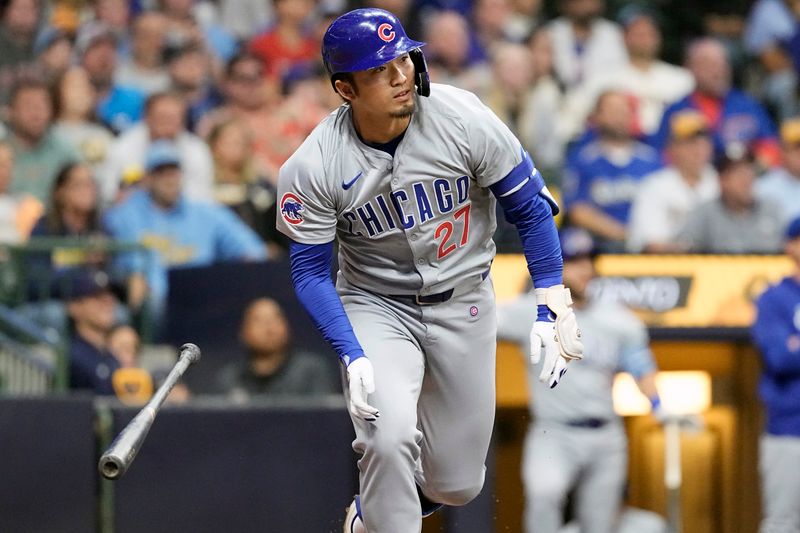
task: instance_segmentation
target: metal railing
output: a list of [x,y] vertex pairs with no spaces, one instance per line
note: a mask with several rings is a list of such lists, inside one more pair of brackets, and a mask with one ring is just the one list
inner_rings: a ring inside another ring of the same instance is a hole
[[[0,392],[8,394],[42,394],[52,391],[66,390],[69,385],[69,338],[66,317],[61,324],[43,324],[18,311],[20,307],[59,300],[60,295],[69,293],[70,278],[62,274],[69,269],[92,266],[99,256],[104,258],[105,266],[112,268],[116,256],[125,253],[146,253],[146,249],[139,244],[115,241],[104,237],[37,237],[24,244],[0,245]],[[147,329],[147,316],[143,320]]]

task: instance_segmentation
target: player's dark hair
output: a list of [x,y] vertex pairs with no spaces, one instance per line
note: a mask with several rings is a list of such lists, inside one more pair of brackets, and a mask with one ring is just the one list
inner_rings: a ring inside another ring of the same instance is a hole
[[343,101],[348,102],[336,89],[335,86],[336,81],[340,80],[344,82],[349,83],[353,89],[353,91],[357,96],[358,90],[353,73],[349,72],[342,72],[334,74],[331,78],[331,81],[334,89]]

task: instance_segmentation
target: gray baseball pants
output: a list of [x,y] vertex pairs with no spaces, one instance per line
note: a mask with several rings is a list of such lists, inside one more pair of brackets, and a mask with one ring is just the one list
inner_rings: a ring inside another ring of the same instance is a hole
[[432,501],[452,506],[465,505],[480,492],[485,478],[485,462],[493,426],[495,407],[496,310],[491,280],[470,279],[457,288],[449,301],[431,305],[418,305],[409,299],[383,296],[350,285],[340,276],[337,289],[358,339],[374,368],[376,391],[368,397],[369,403],[380,410],[380,417],[374,424],[351,416],[356,435],[352,448],[361,455],[359,462],[362,518],[369,533],[413,533],[421,531],[421,509],[417,487]]
[[759,466],[762,486],[762,520],[760,526],[760,533],[800,533],[800,437],[770,435],[765,433],[760,440]]

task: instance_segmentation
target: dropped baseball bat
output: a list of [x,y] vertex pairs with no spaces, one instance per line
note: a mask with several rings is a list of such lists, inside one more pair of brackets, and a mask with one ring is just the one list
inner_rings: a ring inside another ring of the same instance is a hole
[[178,360],[166,379],[146,405],[120,433],[101,457],[98,466],[100,472],[106,479],[115,480],[123,476],[130,466],[146,437],[160,409],[168,394],[190,365],[199,361],[201,353],[199,348],[195,344],[187,343],[181,347]]

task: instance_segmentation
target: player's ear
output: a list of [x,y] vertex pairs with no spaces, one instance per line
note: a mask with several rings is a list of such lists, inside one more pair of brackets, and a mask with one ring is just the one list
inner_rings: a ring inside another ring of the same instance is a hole
[[342,79],[337,79],[334,83],[334,87],[339,96],[348,102],[352,101],[357,96],[357,92],[354,81]]

